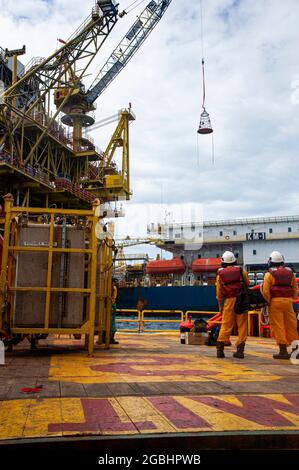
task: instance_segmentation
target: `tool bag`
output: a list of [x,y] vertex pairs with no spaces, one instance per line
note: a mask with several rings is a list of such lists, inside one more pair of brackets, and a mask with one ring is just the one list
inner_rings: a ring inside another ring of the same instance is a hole
[[250,309],[260,309],[266,307],[268,304],[266,300],[263,296],[261,290],[262,289],[249,289],[249,297]]
[[240,314],[247,313],[250,309],[249,290],[245,283],[243,275],[243,271],[241,271],[242,284],[242,288],[236,299],[234,310],[236,314]]
[[216,345],[220,330],[220,325],[214,325],[209,333],[208,341],[207,339],[206,345],[210,346],[214,346]]
[[267,305],[267,302],[263,296],[260,289],[256,290],[249,289],[245,283],[243,275],[243,271],[241,271],[242,285],[242,290],[238,295],[236,299],[235,308],[235,313],[238,314],[246,313],[250,310],[258,309],[262,308]]

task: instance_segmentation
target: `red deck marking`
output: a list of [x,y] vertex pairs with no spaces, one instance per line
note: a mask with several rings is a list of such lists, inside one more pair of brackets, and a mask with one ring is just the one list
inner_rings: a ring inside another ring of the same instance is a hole
[[191,411],[178,402],[172,397],[166,396],[168,397],[157,397],[147,398],[147,400],[153,404],[157,410],[161,412],[175,427],[179,429],[192,428],[211,428],[212,426],[202,418]]
[[[136,431],[136,428],[132,422],[124,423],[122,422],[108,399],[81,399],[81,401],[85,419],[85,423],[76,423],[48,424],[48,432],[65,431],[75,431],[79,432],[94,431],[100,431],[104,432],[110,431],[114,432],[119,431]],[[136,424],[140,430],[156,429],[156,425],[151,421],[137,422]]]
[[279,414],[276,410],[279,410],[294,414],[299,416],[299,395],[284,394],[282,395],[293,404],[289,405],[272,399],[260,396],[247,396],[241,395],[237,396],[238,400],[242,403],[242,407],[229,403],[213,397],[208,397],[204,396],[200,397],[189,397],[193,400],[210,406],[217,409],[246,419],[265,426],[295,426],[294,424],[284,417]]
[[[99,372],[105,372],[121,374],[131,374],[135,376],[159,376],[180,375],[203,376],[217,375],[219,372],[204,370],[192,369],[196,364],[188,359],[180,358],[167,358],[159,357],[151,359],[145,356],[136,358],[136,363],[132,364],[121,360],[112,364],[90,366],[92,370]],[[158,370],[152,370],[157,366],[171,366],[173,365],[182,365],[181,370],[174,369]],[[137,366],[151,366],[153,369],[138,370],[134,368]]]
[[20,392],[25,393],[37,393],[41,391],[42,391],[43,386],[42,388],[42,386],[40,387],[34,387],[32,388],[28,387],[22,388],[21,387]]

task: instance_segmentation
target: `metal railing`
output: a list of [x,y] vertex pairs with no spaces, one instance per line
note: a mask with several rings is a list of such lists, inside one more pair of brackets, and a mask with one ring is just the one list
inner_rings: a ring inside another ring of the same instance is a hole
[[220,312],[214,311],[207,311],[199,310],[193,311],[195,310],[190,310],[185,312],[185,320],[187,320],[189,316],[199,315],[202,316],[211,316],[211,317],[215,315]]
[[165,228],[167,229],[171,228],[176,229],[181,227],[188,228],[192,226],[197,228],[202,227],[213,227],[229,225],[233,225],[262,224],[269,223],[292,222],[299,222],[299,215],[291,215],[289,216],[276,216],[272,217],[250,218],[226,219],[215,221],[184,222],[182,223],[169,223],[165,224]]
[[[186,311],[185,313],[181,310],[149,310],[127,309],[117,309],[116,312],[123,314],[129,313],[135,314],[133,318],[117,318],[116,321],[118,324],[125,323],[136,323],[138,327],[134,328],[119,328],[119,331],[125,332],[129,332],[141,334],[145,333],[162,332],[179,332],[179,326],[183,321],[187,320],[190,315],[213,316],[218,312],[204,311]],[[158,328],[154,329],[146,328],[146,324],[150,324],[151,323],[158,323],[169,324],[178,323],[178,329],[166,329]],[[160,315],[159,314],[166,315],[164,314],[176,316],[176,318],[166,319],[162,317],[160,318],[145,318],[149,315]]]
[[[184,320],[184,312],[180,310],[143,310],[141,313],[141,331],[142,333],[153,332],[171,332],[176,331],[178,330],[170,329],[145,329],[145,324],[148,323],[182,323]],[[171,314],[178,315],[181,317],[178,319],[162,319],[164,318],[156,319],[145,319],[145,315],[148,314]]]
[[116,323],[137,323],[137,328],[129,328],[131,329],[125,328],[121,328],[122,333],[123,332],[134,332],[139,334],[141,331],[141,311],[136,309],[117,309],[116,312],[119,313],[133,313],[137,314],[137,318],[129,319],[122,319],[118,318],[116,319]]
[[[185,312],[181,310],[149,310],[127,309],[117,309],[117,313],[130,313],[135,314],[134,318],[117,318],[116,321],[118,324],[123,323],[137,323],[137,328],[119,328],[118,331],[125,332],[137,333],[139,334],[167,332],[179,332],[179,324],[189,319],[189,316],[195,317],[194,316],[212,317],[220,312],[197,310],[189,310]],[[262,336],[260,320],[260,310],[248,311],[248,335],[252,335],[253,328],[252,319],[254,315],[258,317],[258,328],[259,336]],[[178,323],[178,329],[160,329],[162,328],[152,329],[146,328],[146,324],[150,323],[161,323],[165,324],[174,323]],[[158,319],[156,318],[146,318],[149,314],[153,315],[160,314],[175,315],[180,318],[166,319],[162,317]],[[222,324],[221,320],[214,320],[212,324]]]

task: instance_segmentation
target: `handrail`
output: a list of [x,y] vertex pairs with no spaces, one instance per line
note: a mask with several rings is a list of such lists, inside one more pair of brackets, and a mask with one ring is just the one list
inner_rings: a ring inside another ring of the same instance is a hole
[[[131,329],[126,328],[122,328],[121,331],[126,332],[136,332],[139,334],[155,332],[174,332],[180,330],[172,329],[146,329],[145,326],[146,323],[177,323],[179,324],[186,320],[190,314],[199,314],[213,316],[218,312],[204,311],[189,311],[185,312],[181,310],[171,310],[169,309],[165,310],[159,309],[161,310],[149,309],[145,310],[131,309],[117,309],[116,312],[119,313],[133,313],[137,314],[137,318],[127,319],[116,318],[116,323],[137,323],[137,328]],[[180,318],[166,319],[161,318],[157,319],[146,319],[145,316],[147,314],[160,314],[158,313],[166,314],[170,314],[179,315]]]
[[[158,329],[146,329],[145,331],[145,323],[162,323],[160,322],[169,323],[180,323],[184,321],[184,312],[181,310],[143,310],[141,313],[141,331],[142,333],[151,332],[157,332],[161,331],[166,332],[170,332],[176,331],[178,330],[173,330],[167,329],[169,330],[162,329],[164,330]],[[181,319],[162,320],[164,319],[148,319],[146,320],[143,315],[149,313],[153,313],[151,314],[162,313],[175,314],[180,315]]]
[[171,228],[175,229],[177,228],[184,227],[188,228],[192,226],[197,227],[195,228],[202,227],[211,227],[227,225],[243,225],[255,223],[258,224],[268,223],[291,222],[297,222],[299,219],[299,215],[293,215],[289,216],[278,216],[272,217],[250,218],[229,219],[225,220],[225,219],[217,221],[205,221],[197,222],[175,223],[165,224],[167,228]]
[[[179,328],[177,329],[149,329],[145,328],[146,323],[165,323],[163,324],[172,323],[180,323],[187,320],[190,315],[215,316],[218,312],[213,311],[193,310],[189,310],[184,313],[182,310],[158,310],[150,309],[146,310],[130,309],[116,309],[117,313],[133,313],[137,314],[137,318],[127,319],[116,319],[116,322],[121,323],[137,323],[137,328],[131,329],[122,328],[121,331],[126,332],[137,332],[138,334],[158,332],[179,332]],[[160,313],[180,315],[180,318],[166,319],[161,318],[157,319],[153,319],[145,318],[145,314],[158,314]],[[254,314],[259,315],[259,310],[253,310],[248,312],[248,333],[250,333],[250,316]],[[213,324],[217,324],[221,325],[222,321],[220,320],[213,320]],[[261,326],[259,320],[259,336],[261,336]]]
[[188,317],[193,315],[194,314],[199,315],[203,315],[207,316],[208,315],[213,316],[220,312],[215,311],[211,311],[195,310],[189,310],[185,312],[185,320],[188,320]]
[[116,322],[119,323],[129,323],[129,322],[133,323],[137,323],[137,328],[130,329],[124,328],[121,329],[121,331],[126,332],[137,332],[139,335],[141,331],[141,311],[137,309],[116,309],[116,312],[119,313],[137,313],[137,320],[136,318],[132,319],[116,319]]

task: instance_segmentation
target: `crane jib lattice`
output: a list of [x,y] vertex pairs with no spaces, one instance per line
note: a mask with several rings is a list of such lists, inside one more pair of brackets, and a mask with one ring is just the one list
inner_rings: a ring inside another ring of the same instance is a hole
[[158,2],[152,0],[138,17],[136,21],[122,40],[114,50],[107,61],[98,74],[87,94],[87,101],[92,104],[98,97],[127,64],[153,29],[161,19],[172,0],[162,0]]
[[[87,70],[107,39],[119,19],[132,10],[120,13],[116,0],[96,0],[91,13],[67,40],[59,39],[60,47],[46,58],[42,57],[34,57],[23,70],[14,69],[14,74],[8,73],[3,86],[0,90],[0,163],[7,175],[0,185],[0,189],[3,193],[10,192],[19,194],[24,204],[29,204],[29,198],[36,204],[52,203],[76,205],[76,198],[88,202],[95,197],[112,199],[122,197],[129,199],[132,194],[129,187],[129,139],[123,137],[128,135],[128,123],[135,119],[130,107],[121,114],[120,122],[105,152],[99,151],[84,130],[92,126],[95,121],[94,112],[96,108],[95,101],[127,64],[163,16],[172,0],[151,0],[130,27],[128,31],[99,72],[89,88],[85,87],[84,80],[87,75]],[[120,172],[112,158],[119,142],[123,142],[122,170]],[[14,55],[15,51],[0,50],[0,65],[5,68],[8,54]],[[27,191],[28,180],[33,178],[44,185],[45,197],[36,184]],[[20,192],[17,179],[13,177],[12,167],[24,182]],[[96,167],[96,176],[91,178],[91,171]]]

